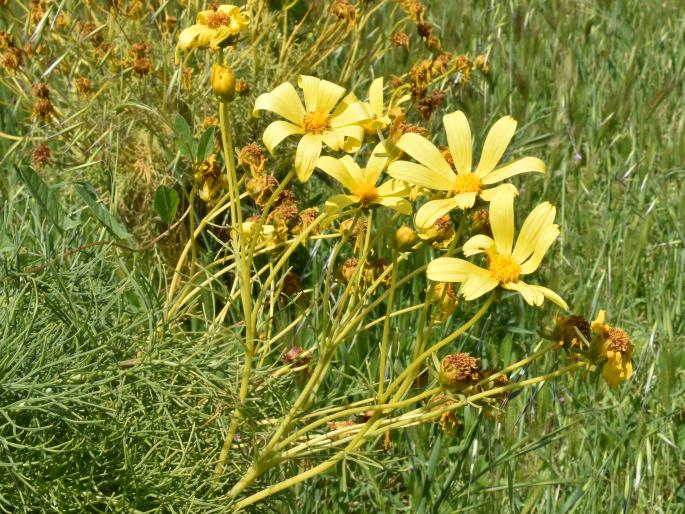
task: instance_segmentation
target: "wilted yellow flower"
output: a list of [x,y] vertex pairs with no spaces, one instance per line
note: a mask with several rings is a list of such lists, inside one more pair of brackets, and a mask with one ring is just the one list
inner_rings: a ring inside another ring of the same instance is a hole
[[257,236],[258,247],[264,247],[268,249],[276,247],[277,241],[277,232],[274,226],[266,224],[262,225],[260,230],[258,230],[258,223],[254,221],[245,221],[242,225],[242,234],[249,240]]
[[278,86],[271,92],[262,94],[255,101],[254,112],[265,110],[272,111],[286,119],[272,122],[266,129],[263,135],[263,141],[270,153],[286,137],[297,134],[302,136],[298,144],[295,157],[295,169],[299,179],[303,182],[307,181],[312,173],[318,160],[324,143],[333,150],[343,150],[347,152],[353,152],[359,149],[364,136],[363,124],[368,120],[369,115],[364,106],[358,101],[340,101],[345,93],[344,88],[328,81],[305,75],[301,75],[298,80],[298,86],[303,90],[304,107],[293,85],[287,82]]
[[442,282],[461,282],[460,294],[467,300],[473,300],[500,286],[505,289],[519,292],[527,303],[531,305],[540,306],[546,297],[564,309],[568,308],[563,299],[556,293],[546,287],[524,283],[520,278],[537,270],[546,252],[559,235],[559,226],[553,223],[556,212],[556,208],[547,202],[538,205],[528,216],[524,222],[515,245],[512,248],[514,237],[514,193],[507,189],[496,192],[490,204],[490,221],[493,237],[481,234],[472,237],[464,244],[463,251],[466,256],[486,252],[488,259],[488,269],[482,268],[462,259],[443,257],[434,260],[428,265],[427,275],[430,280]]
[[443,116],[443,121],[454,168],[449,164],[438,148],[425,138],[417,134],[411,133],[404,134],[397,143],[397,147],[415,159],[418,163],[402,160],[394,162],[389,166],[388,172],[390,176],[425,188],[446,192],[446,198],[429,201],[417,211],[415,222],[420,232],[427,229],[441,216],[456,208],[467,209],[473,206],[477,197],[490,202],[497,190],[504,189],[516,190],[512,184],[504,184],[488,189],[489,186],[518,174],[529,172],[545,172],[545,162],[533,157],[524,157],[500,168],[495,169],[513,136],[517,123],[510,115],[499,119],[491,128],[486,138],[480,160],[476,169],[472,171],[472,137],[469,124],[463,112],[457,111]]
[[228,45],[248,26],[249,19],[246,13],[240,11],[239,7],[232,5],[221,5],[215,10],[205,10],[198,13],[196,19],[196,24],[183,30],[180,34],[176,48],[175,56],[176,64],[180,61],[179,56],[181,50],[186,51],[193,48],[204,48],[208,47],[213,51]]
[[605,323],[605,318],[606,312],[600,309],[598,316],[592,323],[592,330],[595,335],[593,342],[593,350],[599,353],[599,358],[607,358],[602,367],[602,376],[610,386],[615,387],[628,380],[632,374],[633,370],[631,358],[634,346],[626,332],[620,329],[610,326]]
[[340,182],[340,183],[353,194],[337,194],[332,196],[326,201],[325,209],[331,213],[353,204],[359,204],[363,207],[368,207],[372,205],[383,205],[391,208],[403,214],[412,214],[412,205],[404,198],[409,194],[409,189],[406,184],[396,180],[389,180],[379,186],[375,186],[387,164],[388,158],[383,144],[379,143],[373,150],[365,168],[363,170],[349,155],[339,159],[327,156],[320,157],[316,163],[317,167]]

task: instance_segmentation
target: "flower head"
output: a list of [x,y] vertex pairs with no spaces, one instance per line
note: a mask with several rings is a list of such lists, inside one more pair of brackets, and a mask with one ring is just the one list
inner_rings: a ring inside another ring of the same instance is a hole
[[427,275],[430,280],[446,282],[462,282],[460,292],[466,300],[473,300],[498,287],[519,292],[528,304],[540,306],[546,297],[564,309],[568,308],[563,299],[553,291],[543,286],[528,284],[522,281],[521,277],[537,270],[544,256],[559,234],[559,226],[553,223],[556,212],[556,208],[547,202],[538,205],[525,220],[514,246],[514,193],[506,188],[497,192],[492,198],[489,214],[493,237],[482,234],[474,235],[463,245],[463,252],[467,257],[484,252],[489,260],[487,270],[463,259],[443,257],[434,260],[428,265]]
[[368,95],[368,102],[363,103],[370,115],[370,120],[364,125],[364,129],[367,135],[371,136],[376,134],[377,128],[382,130],[390,126],[392,121],[390,115],[399,105],[411,99],[409,95],[404,95],[397,99],[393,96],[390,100],[386,109],[384,101],[383,86],[383,77],[379,77],[372,82],[369,88]]
[[300,75],[298,85],[303,90],[304,106],[293,86],[287,82],[278,86],[271,92],[262,94],[255,101],[254,112],[265,110],[274,112],[286,119],[272,122],[266,129],[263,135],[263,142],[270,152],[287,137],[293,135],[302,135],[298,144],[295,157],[295,169],[299,179],[303,182],[307,181],[312,173],[320,156],[323,144],[334,150],[353,152],[359,149],[364,136],[363,124],[368,120],[369,114],[361,103],[350,98],[342,99],[346,89],[333,83],[310,76]]
[[178,65],[180,52],[196,48],[204,48],[208,47],[213,51],[228,45],[246,28],[249,22],[249,18],[246,13],[240,11],[239,7],[232,5],[221,5],[215,10],[207,10],[197,13],[196,24],[185,29],[180,33],[175,54],[175,60]]
[[399,181],[390,180],[380,185],[376,185],[387,164],[388,158],[383,144],[379,143],[373,150],[364,170],[349,156],[338,159],[327,156],[320,157],[315,165],[342,184],[352,194],[337,194],[330,197],[326,203],[326,210],[333,212],[353,204],[358,204],[365,208],[374,205],[383,205],[391,208],[403,214],[411,214],[412,206],[405,198],[409,192],[407,185]]
[[486,201],[491,201],[495,193],[501,189],[515,190],[514,185],[508,184],[488,188],[512,176],[527,172],[545,172],[545,164],[539,159],[532,157],[525,157],[504,166],[496,168],[514,134],[517,124],[515,120],[509,116],[501,118],[492,126],[486,138],[480,160],[474,172],[472,165],[472,137],[469,124],[463,112],[457,111],[443,116],[443,122],[447,138],[452,164],[450,164],[441,151],[423,136],[411,133],[404,134],[397,143],[397,147],[419,163],[402,160],[394,162],[389,166],[388,172],[390,176],[430,190],[445,191],[445,198],[432,200],[423,205],[417,212],[415,222],[420,231],[430,227],[436,219],[455,208],[466,209],[471,208],[478,197]]
[[596,318],[592,323],[592,331],[594,334],[592,348],[593,353],[598,353],[600,359],[606,359],[602,367],[602,376],[610,386],[615,387],[628,380],[633,373],[632,360],[632,355],[634,346],[627,333],[621,329],[607,325],[605,322],[605,311],[601,310]]

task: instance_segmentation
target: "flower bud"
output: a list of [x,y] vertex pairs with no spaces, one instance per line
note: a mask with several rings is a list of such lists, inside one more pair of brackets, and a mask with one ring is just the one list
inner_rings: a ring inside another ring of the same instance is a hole
[[418,236],[415,230],[408,226],[404,225],[396,230],[395,239],[397,247],[401,250],[407,250],[414,246],[418,240]]
[[211,83],[213,91],[222,101],[226,102],[233,99],[235,92],[236,79],[230,68],[217,64],[212,65],[211,79]]
[[457,293],[454,287],[451,283],[438,283],[433,287],[430,300],[433,305],[435,305],[438,311],[435,321],[439,323],[446,321],[456,308],[457,302]]

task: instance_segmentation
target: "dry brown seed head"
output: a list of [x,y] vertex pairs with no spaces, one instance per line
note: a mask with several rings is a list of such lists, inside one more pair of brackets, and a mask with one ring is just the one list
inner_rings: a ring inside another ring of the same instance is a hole
[[392,37],[392,42],[395,46],[400,47],[404,47],[408,52],[410,42],[409,37],[406,33],[402,32],[396,32]]
[[39,166],[43,166],[49,163],[51,159],[51,150],[47,145],[43,144],[38,144],[33,150],[31,154],[31,160],[34,165]]
[[608,350],[623,353],[627,353],[632,351],[633,345],[627,333],[621,329],[613,327],[607,330],[607,336],[609,340],[607,347]]
[[38,82],[32,85],[32,93],[34,97],[47,99],[49,96],[49,90],[47,84]]
[[38,117],[44,120],[47,120],[53,116],[55,112],[54,108],[50,101],[46,98],[38,98],[34,104],[33,109],[33,116]]
[[244,80],[241,79],[236,82],[235,89],[236,93],[240,96],[245,96],[249,94],[250,92],[250,88],[249,83]]

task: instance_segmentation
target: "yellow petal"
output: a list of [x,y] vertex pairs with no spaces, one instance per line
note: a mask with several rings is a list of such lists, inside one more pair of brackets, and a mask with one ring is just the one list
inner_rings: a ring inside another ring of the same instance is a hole
[[443,121],[450,151],[457,171],[459,173],[470,173],[472,170],[472,136],[468,121],[462,111],[457,111],[443,116]]
[[546,227],[553,225],[554,218],[556,213],[556,208],[548,202],[543,202],[534,208],[525,219],[520,231],[513,251],[512,256],[519,264],[523,263],[533,252],[537,246],[538,240]]
[[479,272],[469,274],[466,280],[460,289],[460,292],[466,301],[474,300],[498,287],[498,282],[492,278],[486,270],[479,268]]
[[490,237],[481,233],[470,238],[464,245],[462,250],[465,256],[471,256],[480,253],[487,252],[493,249],[495,245],[494,240]]
[[389,157],[382,142],[380,142],[373,148],[365,169],[365,177],[367,182],[371,184],[375,184],[380,176],[384,171],[388,161]]
[[501,192],[507,192],[515,196],[518,195],[518,189],[514,185],[509,183],[505,183],[488,189],[484,189],[479,193],[479,197],[483,200],[487,202],[491,202],[493,197],[497,194]]
[[181,32],[178,39],[175,56],[177,65],[179,61],[179,54],[181,50],[186,51],[192,48],[207,47],[209,46],[212,39],[217,32],[203,25],[192,25]]
[[537,270],[540,265],[542,260],[550,247],[558,237],[560,232],[558,225],[546,225],[543,229],[538,237],[537,243],[531,257],[521,265],[521,274],[526,275],[532,273]]
[[303,130],[298,126],[283,120],[279,120],[271,123],[264,132],[262,139],[267,149],[272,153],[274,149],[282,140],[291,135],[298,134],[302,134]]
[[213,10],[202,10],[197,13],[196,18],[196,23],[201,25],[205,25],[206,26],[208,22],[208,18],[214,15],[215,11]]
[[470,209],[475,203],[478,193],[474,192],[468,192],[466,193],[461,193],[454,196],[454,197],[457,202],[457,207],[463,210]]
[[312,112],[317,111],[317,105],[318,91],[320,79],[312,76],[304,75],[300,75],[298,78],[298,86],[303,90],[306,112]]
[[384,115],[383,108],[383,77],[380,77],[373,80],[369,88],[368,96],[370,109],[370,113],[375,115],[380,118]]
[[365,176],[360,167],[354,160],[353,158],[348,155],[341,157],[340,160],[341,164],[345,167],[348,174],[352,179],[355,184],[355,188],[359,186],[367,183]]
[[494,169],[506,150],[511,140],[516,129],[517,123],[511,116],[505,116],[497,121],[489,131],[484,144],[481,156],[476,172],[477,175],[481,178],[485,176]]
[[333,195],[327,199],[325,204],[324,209],[327,213],[331,213],[336,212],[348,206],[358,202],[358,198],[352,195],[347,195],[337,194]]
[[496,194],[490,203],[489,218],[494,241],[495,241],[498,253],[505,255],[511,255],[514,231],[514,195],[509,191],[504,190]]
[[344,152],[351,153],[358,151],[364,138],[364,130],[362,126],[358,125],[351,125],[333,129],[334,132],[344,134],[343,144],[341,148]]
[[445,175],[419,164],[408,161],[400,160],[391,163],[388,168],[388,173],[391,177],[422,187],[437,190],[450,191],[454,186],[454,173],[448,179]]
[[317,161],[316,166],[342,184],[348,191],[353,191],[360,185],[350,174],[346,166],[338,159],[328,156],[322,156]]
[[520,293],[529,305],[540,306],[544,303],[544,299],[547,298],[566,310],[569,309],[565,301],[557,294],[551,290],[543,286],[527,284],[521,281],[517,281],[519,282],[503,284],[504,289],[516,291]]
[[465,260],[451,257],[441,257],[429,262],[427,269],[427,276],[429,280],[440,282],[464,282],[470,274],[478,274],[487,273],[487,271]]
[[377,189],[379,196],[389,196],[404,197],[409,196],[411,191],[411,187],[405,182],[394,179],[390,179],[380,185]]
[[285,82],[270,92],[262,94],[256,99],[253,111],[253,115],[260,110],[267,110],[278,114],[293,123],[301,127],[303,124],[303,119],[305,112],[300,99],[294,87],[289,83]]
[[329,131],[325,132],[321,135],[323,143],[333,150],[337,151],[342,149],[344,145],[345,141],[345,135],[339,130],[334,131]]
[[[414,133],[405,133],[399,140],[396,146],[409,155],[425,167],[429,169],[435,174],[442,177],[441,183],[444,184],[450,183],[450,190],[455,184],[455,176],[452,170],[439,151],[432,143],[422,136]],[[444,189],[439,186],[438,189]]]
[[331,115],[330,120],[330,124],[333,129],[354,124],[362,124],[368,120],[370,116],[365,106],[360,102],[354,102],[346,106],[348,107],[336,114]]
[[319,80],[316,101],[316,110],[321,113],[326,114],[331,113],[345,93],[345,88],[331,82],[324,80]]
[[553,302],[563,309],[568,311],[568,306],[566,302],[556,293],[550,289],[543,286],[535,285],[531,285],[534,289],[542,293],[545,297]]
[[295,170],[301,182],[306,182],[310,177],[314,169],[321,152],[322,146],[322,140],[319,135],[311,134],[304,134],[297,147],[295,158]]
[[522,173],[531,172],[545,173],[546,169],[545,163],[540,159],[533,157],[525,157],[512,163],[495,170],[489,173],[482,178],[482,183],[486,185],[493,184]]
[[459,200],[455,197],[445,199],[433,200],[427,202],[419,208],[416,214],[414,222],[419,232],[425,233],[431,228],[439,218],[454,209],[458,206]]
[[412,205],[410,202],[403,198],[392,196],[382,196],[372,202],[373,203],[382,205],[393,209],[401,214],[410,215],[413,210]]

